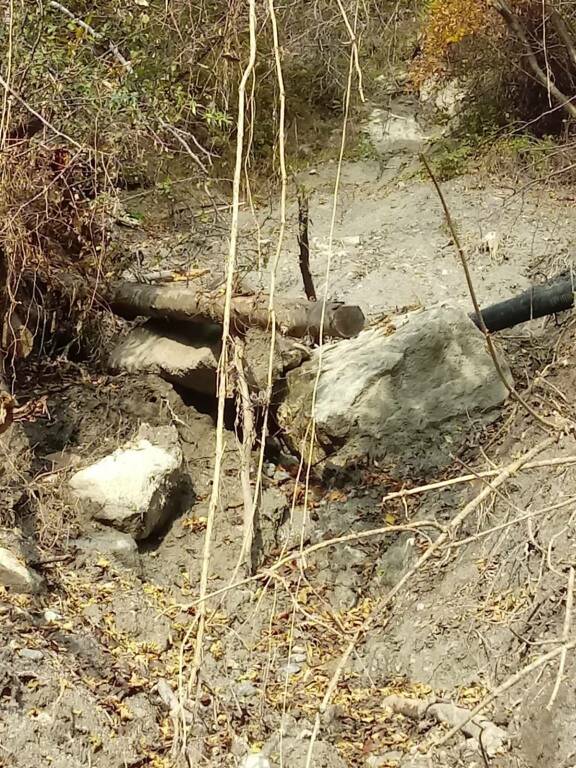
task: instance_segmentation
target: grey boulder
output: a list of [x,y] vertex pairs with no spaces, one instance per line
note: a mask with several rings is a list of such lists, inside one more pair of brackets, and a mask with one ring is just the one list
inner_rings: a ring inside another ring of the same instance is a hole
[[[315,416],[316,440],[312,450],[312,461],[318,461],[330,455],[336,465],[367,457],[384,460],[398,470],[414,468],[426,470],[446,465],[475,420],[482,421],[507,399],[509,392],[496,370],[482,334],[462,310],[448,306],[439,306],[396,318],[393,335],[383,328],[373,327],[350,339],[327,345],[299,368],[287,374],[287,393],[278,410],[278,419],[294,448],[309,458],[310,448],[306,444],[310,419]],[[507,381],[513,381],[507,363],[499,357]]]
[[156,374],[168,381],[204,394],[215,394],[217,371],[220,352],[220,341],[214,334],[201,330],[199,326],[190,324],[176,326],[156,321],[150,321],[131,330],[116,346],[112,351],[109,358],[109,367],[114,371],[124,371],[130,373]]

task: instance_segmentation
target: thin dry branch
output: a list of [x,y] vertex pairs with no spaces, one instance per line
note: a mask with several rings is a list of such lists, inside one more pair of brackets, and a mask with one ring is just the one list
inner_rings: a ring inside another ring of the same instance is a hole
[[[216,512],[219,503],[222,466],[224,451],[224,417],[226,397],[226,382],[231,321],[231,308],[234,282],[238,240],[240,197],[245,128],[245,110],[246,88],[254,70],[257,52],[256,31],[256,0],[249,0],[249,23],[250,53],[240,81],[238,95],[236,152],[232,196],[232,212],[229,251],[227,261],[226,289],[222,338],[222,352],[219,364],[218,403],[217,418],[215,460],[212,489],[209,504],[200,578],[199,593],[200,599],[194,656],[189,676],[189,690],[196,688],[203,655],[203,644],[207,613],[206,597],[211,556],[211,545]],[[185,748],[186,735],[183,736],[183,748]]]
[[444,745],[459,732],[479,714],[483,712],[491,703],[517,684],[529,674],[566,652],[576,647],[576,641],[572,641],[541,656],[529,664],[507,679],[503,684],[499,686],[479,703],[473,710],[471,710],[466,718],[431,745],[430,750]]
[[240,474],[243,497],[244,512],[243,521],[243,538],[239,560],[246,561],[249,574],[254,572],[252,553],[254,522],[256,511],[256,500],[252,491],[251,482],[251,473],[252,453],[255,437],[254,411],[244,369],[244,342],[240,339],[234,339],[234,346],[235,354],[234,359],[237,377],[237,390],[241,406],[242,422],[242,441],[240,447]]
[[304,190],[300,189],[298,193],[298,221],[299,229],[298,234],[299,256],[299,265],[306,296],[309,301],[316,301],[317,297],[310,269],[309,223],[309,202],[308,197]]
[[447,224],[458,253],[464,272],[469,292],[474,308],[477,324],[485,338],[488,350],[493,362],[497,374],[513,399],[519,403],[547,430],[557,431],[561,428],[541,416],[519,393],[504,373],[493,342],[483,317],[472,280],[467,258],[465,254],[452,219],[447,203],[441,188],[425,156],[421,154],[421,159],[435,188],[443,208]]
[[[500,469],[492,469],[464,475],[449,479],[390,493],[382,498],[382,503],[398,499],[403,499],[410,496],[419,495],[432,491],[445,489],[457,485],[472,482],[479,479],[493,477],[499,473]],[[572,456],[561,457],[526,463],[522,469],[525,470],[576,464],[576,456]]]
[[564,18],[562,16],[555,8],[548,6],[548,11],[551,23],[552,23],[558,35],[566,47],[570,58],[573,65],[576,67],[576,46],[574,38],[570,29]]
[[124,69],[125,68],[130,74],[133,70],[132,65],[121,53],[117,45],[113,42],[106,39],[103,35],[77,16],[65,6],[55,0],[50,0],[49,6],[65,15],[94,39],[108,44],[108,49]]
[[65,140],[78,149],[83,151],[85,148],[66,133],[64,133],[57,128],[41,114],[32,107],[28,102],[24,100],[14,88],[0,74],[0,86],[11,96],[25,109],[36,118],[41,121],[42,124],[56,135]]
[[554,687],[547,706],[547,710],[551,710],[558,695],[562,683],[567,657],[567,653],[572,620],[574,593],[575,575],[575,571],[574,567],[570,567],[566,592],[566,601],[565,616],[562,639],[564,644],[561,650],[558,671]]
[[537,80],[554,98],[568,114],[571,118],[576,118],[576,108],[570,99],[563,93],[558,88],[541,68],[525,30],[519,18],[511,9],[506,0],[491,0],[491,5],[503,18],[508,27],[513,34],[521,43],[524,49],[526,58]]

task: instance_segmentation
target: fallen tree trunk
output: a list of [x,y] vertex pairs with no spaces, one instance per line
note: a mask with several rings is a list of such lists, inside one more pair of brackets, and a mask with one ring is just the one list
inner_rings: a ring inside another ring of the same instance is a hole
[[[482,317],[488,331],[494,332],[513,327],[524,322],[570,309],[574,307],[575,280],[569,276],[561,275],[546,283],[532,287],[516,297],[491,305],[481,310]],[[470,316],[477,326],[480,327],[477,315],[473,312]]]
[[[113,286],[108,297],[109,304],[115,313],[127,318],[145,316],[151,318],[193,322],[208,322],[221,323],[224,315],[225,297],[196,290],[192,287],[175,285],[157,286],[127,282],[119,282]],[[319,338],[322,313],[322,301],[312,302],[305,300],[278,297],[274,302],[277,325],[282,334],[300,338],[310,335],[315,339]],[[325,309],[323,335],[327,338],[350,338],[357,335],[364,327],[365,318],[361,308],[337,302],[328,302]],[[232,299],[231,310],[231,319],[234,329],[241,332],[253,326],[267,328],[270,323],[267,295],[254,296],[237,296]]]

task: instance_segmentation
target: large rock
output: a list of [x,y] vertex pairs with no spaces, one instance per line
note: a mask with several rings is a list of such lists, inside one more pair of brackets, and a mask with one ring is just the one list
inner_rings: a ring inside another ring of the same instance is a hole
[[109,356],[109,365],[112,370],[133,373],[156,374],[171,382],[204,394],[214,394],[216,389],[217,370],[221,347],[219,339],[216,334],[197,325],[182,325],[176,326],[156,321],[150,321],[133,329],[115,347]]
[[[453,307],[440,306],[397,318],[392,336],[382,328],[372,328],[351,339],[324,347],[314,407],[316,426],[316,443],[313,449],[313,462],[332,455],[334,463],[341,464],[364,457],[384,459],[398,470],[416,468],[423,470],[436,468],[450,462],[450,457],[472,424],[507,400],[508,391],[496,371],[482,335],[465,313]],[[279,408],[278,418],[294,447],[309,457],[309,448],[303,447],[312,411],[313,392],[318,370],[319,352],[311,360],[288,374],[286,396]],[[512,378],[507,364],[502,359],[502,366],[507,377]]]
[[93,517],[131,535],[136,539],[144,539],[163,525],[174,512],[179,498],[178,487],[182,479],[182,454],[176,429],[171,426],[152,429],[149,425],[142,425],[135,440],[94,464],[76,473],[70,480],[70,486],[77,497],[90,503]]
[[17,557],[12,551],[0,546],[0,585],[10,588],[13,591],[20,593],[36,593],[42,589],[43,582],[40,576],[30,569],[25,563],[22,558]]

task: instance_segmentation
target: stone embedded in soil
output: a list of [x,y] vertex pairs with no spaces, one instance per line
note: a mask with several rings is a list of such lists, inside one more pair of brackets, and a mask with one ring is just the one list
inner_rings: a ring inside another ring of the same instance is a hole
[[183,478],[182,467],[183,458],[176,429],[170,426],[153,429],[148,425],[142,425],[135,439],[108,456],[75,474],[70,481],[71,489],[77,497],[89,503],[89,510],[94,518],[132,536],[137,540],[146,538],[163,526],[177,510],[179,486]]
[[132,536],[114,530],[98,531],[90,536],[77,539],[73,543],[79,550],[83,551],[114,556],[119,562],[128,567],[133,567],[137,565],[139,556],[137,546]]
[[43,581],[41,577],[33,571],[20,559],[11,551],[0,546],[0,584],[18,593],[35,593],[40,591],[43,585]]
[[156,321],[150,321],[133,329],[116,345],[109,357],[109,366],[112,370],[143,374],[156,374],[170,382],[204,394],[215,395],[218,363],[220,354],[220,340],[202,330],[202,326],[182,325],[176,326]]
[[[454,452],[474,422],[483,421],[487,412],[493,411],[508,398],[508,390],[498,375],[481,333],[463,311],[449,306],[438,306],[394,319],[395,332],[391,335],[379,327],[368,329],[355,338],[324,346],[321,358],[317,351],[311,360],[287,375],[287,393],[278,410],[279,421],[295,450],[302,449],[312,413],[313,396],[319,362],[322,366],[314,402],[316,437],[312,461],[319,461],[329,456],[339,465],[364,458],[384,459],[401,472],[414,467],[421,470],[430,470],[450,463]],[[502,357],[501,364],[506,377],[511,381],[511,373]]]

